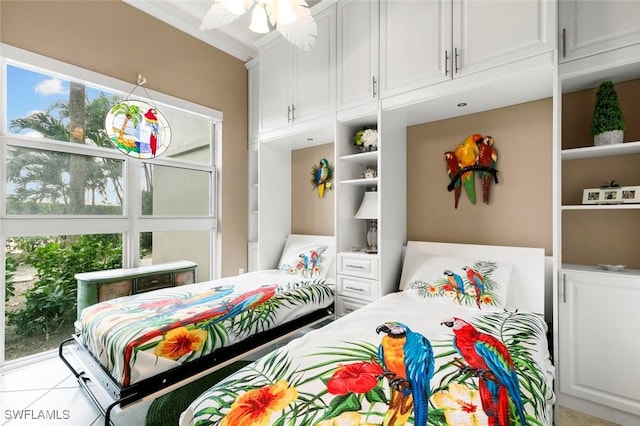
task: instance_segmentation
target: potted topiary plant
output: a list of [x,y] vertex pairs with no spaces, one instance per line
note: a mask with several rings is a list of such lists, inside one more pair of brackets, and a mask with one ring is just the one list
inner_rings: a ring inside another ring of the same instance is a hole
[[596,101],[591,126],[591,132],[594,137],[594,145],[605,145],[619,143],[623,143],[623,132],[625,128],[625,121],[620,106],[618,97],[613,82],[608,80],[601,83],[596,94]]

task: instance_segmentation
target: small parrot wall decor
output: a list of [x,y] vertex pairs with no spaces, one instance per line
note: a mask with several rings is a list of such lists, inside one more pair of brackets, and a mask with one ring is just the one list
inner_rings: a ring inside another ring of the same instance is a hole
[[324,196],[325,190],[332,190],[332,183],[334,176],[334,166],[330,164],[326,158],[322,158],[319,163],[313,165],[311,173],[312,176],[311,181],[312,187],[317,190],[319,198],[323,198]]
[[444,152],[447,173],[450,179],[447,191],[454,191],[454,207],[458,208],[460,196],[463,188],[472,204],[476,205],[475,174],[479,176],[481,184],[483,204],[489,203],[491,181],[498,183],[496,166],[498,157],[494,144],[494,139],[490,136],[485,136],[476,133],[469,136],[452,151]]

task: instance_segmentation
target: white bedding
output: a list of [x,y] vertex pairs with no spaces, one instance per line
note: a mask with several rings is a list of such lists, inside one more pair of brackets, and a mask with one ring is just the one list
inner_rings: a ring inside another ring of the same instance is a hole
[[[546,336],[546,324],[539,315],[525,312],[486,312],[466,306],[452,306],[421,297],[413,289],[388,295],[322,328],[311,332],[235,373],[197,398],[181,416],[180,426],[227,424],[325,425],[380,424],[392,409],[390,378],[379,377],[381,362],[377,354],[384,334],[375,332],[380,325],[390,322],[402,323],[428,339],[433,349],[435,371],[429,383],[428,423],[436,425],[488,424],[479,395],[479,378],[453,364],[454,358],[461,358],[452,345],[453,330],[441,322],[454,316],[466,320],[479,330],[488,332],[504,342],[515,363],[527,424],[552,425],[551,406],[554,401],[552,381],[555,369],[550,361]],[[414,424],[415,414],[411,411],[395,424]],[[512,419],[517,419],[515,408],[511,406]]]

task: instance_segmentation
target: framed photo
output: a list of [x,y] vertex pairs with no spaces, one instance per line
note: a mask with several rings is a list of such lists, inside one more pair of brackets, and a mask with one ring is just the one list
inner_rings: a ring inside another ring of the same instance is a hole
[[583,197],[582,204],[609,204],[632,203],[640,203],[640,186],[628,186],[624,187],[598,188],[583,189]]

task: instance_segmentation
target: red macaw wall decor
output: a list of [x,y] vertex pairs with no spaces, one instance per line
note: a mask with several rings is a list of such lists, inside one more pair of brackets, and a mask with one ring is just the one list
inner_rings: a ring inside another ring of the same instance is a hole
[[476,171],[480,178],[482,190],[482,199],[485,204],[489,203],[490,186],[492,178],[497,185],[498,181],[496,166],[498,156],[494,144],[494,139],[490,136],[483,136],[479,134],[473,134],[468,137],[452,151],[445,152],[444,156],[446,163],[447,173],[451,181],[447,187],[448,191],[454,191],[454,205],[457,210],[462,187],[463,187],[472,204],[476,205],[475,182]]

